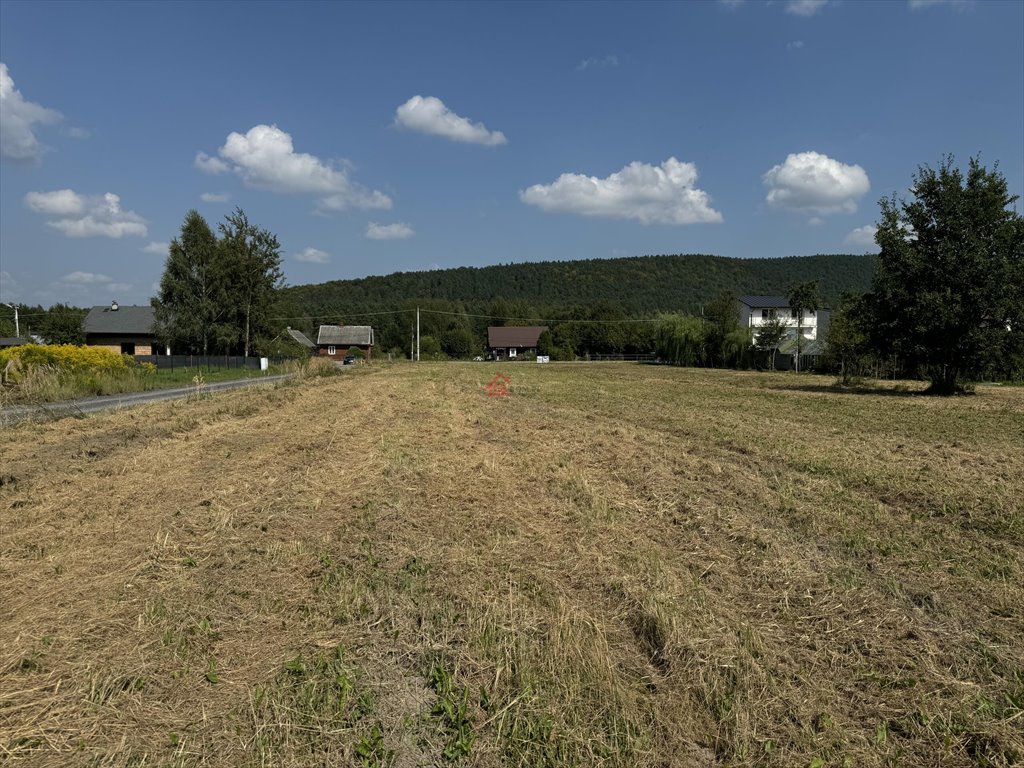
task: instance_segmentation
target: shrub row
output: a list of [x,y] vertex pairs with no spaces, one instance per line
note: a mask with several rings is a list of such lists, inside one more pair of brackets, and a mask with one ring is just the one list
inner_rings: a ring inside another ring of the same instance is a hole
[[32,368],[45,367],[60,371],[75,372],[94,371],[98,370],[109,371],[123,370],[134,365],[134,359],[105,348],[69,345],[46,345],[31,344],[0,350],[0,369],[13,377]]

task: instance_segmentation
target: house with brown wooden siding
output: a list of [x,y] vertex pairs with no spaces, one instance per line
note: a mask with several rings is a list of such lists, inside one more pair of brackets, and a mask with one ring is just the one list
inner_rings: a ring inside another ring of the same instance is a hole
[[531,352],[536,353],[539,337],[543,332],[550,330],[545,326],[526,326],[522,327],[506,326],[488,328],[488,348],[491,355],[498,359],[513,359],[522,354]]
[[318,334],[317,345],[319,356],[326,357],[336,360],[342,360],[356,349],[361,350],[368,361],[371,357],[374,344],[374,334],[372,326],[352,326],[320,325]]

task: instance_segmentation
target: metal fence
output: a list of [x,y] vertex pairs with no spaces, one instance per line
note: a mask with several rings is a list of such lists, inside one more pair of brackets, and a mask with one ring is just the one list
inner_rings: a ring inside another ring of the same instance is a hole
[[[223,355],[135,355],[134,359],[140,363],[146,362],[155,364],[158,369],[195,368],[203,368],[207,370],[220,369],[238,369],[247,368],[261,370],[261,358]],[[271,363],[281,362],[279,358],[272,358]]]
[[576,358],[577,362],[658,362],[657,356],[652,354],[588,354]]
[[[824,356],[820,354],[805,354],[800,355],[800,370],[807,372],[813,371],[818,372],[824,370],[825,366]],[[774,365],[774,371],[788,371],[796,369],[796,360],[794,354],[780,352],[775,354]],[[753,353],[753,368],[760,370],[768,370],[772,368],[772,355],[771,351],[758,350]]]

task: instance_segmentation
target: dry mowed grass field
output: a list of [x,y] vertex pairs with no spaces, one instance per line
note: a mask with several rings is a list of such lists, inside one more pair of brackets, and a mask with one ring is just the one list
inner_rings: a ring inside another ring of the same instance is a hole
[[[983,387],[972,397],[933,400],[904,391],[841,394],[819,378],[624,365],[477,364],[369,366],[335,377],[2,430],[0,440],[0,764],[47,766],[911,766],[1008,766],[1024,762],[1024,388]],[[510,398],[489,398],[483,388],[499,369],[511,375]]]

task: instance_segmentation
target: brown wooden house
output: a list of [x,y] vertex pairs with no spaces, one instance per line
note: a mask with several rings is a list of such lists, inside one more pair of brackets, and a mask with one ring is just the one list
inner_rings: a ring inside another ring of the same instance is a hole
[[501,327],[488,327],[488,346],[489,352],[495,359],[513,359],[524,353],[531,352],[536,353],[539,336],[545,331],[550,330],[545,326],[527,326],[523,327],[503,326]]
[[320,325],[318,334],[317,345],[319,356],[328,357],[335,360],[342,360],[356,349],[361,350],[368,361],[371,357],[374,344],[374,335],[372,326],[352,326]]

